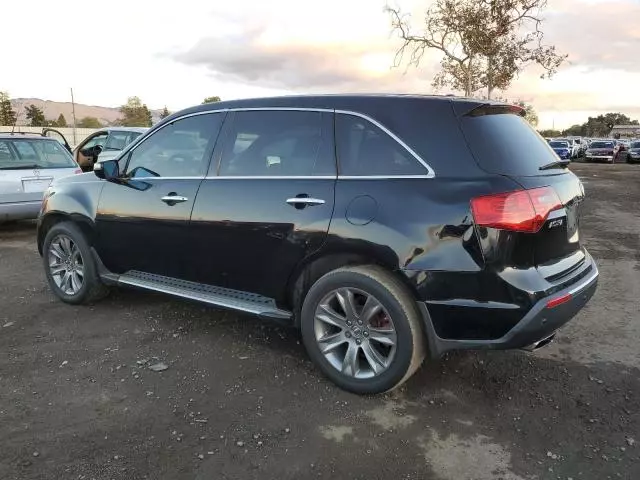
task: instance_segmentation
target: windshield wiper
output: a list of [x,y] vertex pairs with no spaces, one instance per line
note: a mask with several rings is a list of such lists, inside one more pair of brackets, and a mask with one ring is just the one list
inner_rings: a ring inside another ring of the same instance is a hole
[[571,160],[559,160],[552,162],[539,167],[539,170],[544,171],[542,170],[547,170],[555,168],[565,168],[569,165],[570,161]]

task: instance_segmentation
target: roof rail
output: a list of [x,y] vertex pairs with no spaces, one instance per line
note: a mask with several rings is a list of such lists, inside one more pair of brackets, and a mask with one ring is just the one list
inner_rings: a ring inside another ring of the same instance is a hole
[[0,134],[20,135],[33,135],[42,136],[42,133],[40,132],[33,132],[13,131],[1,131],[0,129]]

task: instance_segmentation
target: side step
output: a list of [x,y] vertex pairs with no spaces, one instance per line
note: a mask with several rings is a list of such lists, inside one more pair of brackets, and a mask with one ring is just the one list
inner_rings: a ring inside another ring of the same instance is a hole
[[132,286],[165,293],[171,295],[231,309],[242,311],[261,316],[283,320],[291,320],[292,313],[277,308],[274,299],[262,296],[257,294],[188,281],[137,271],[129,271],[124,274],[120,275],[118,279],[119,284]]

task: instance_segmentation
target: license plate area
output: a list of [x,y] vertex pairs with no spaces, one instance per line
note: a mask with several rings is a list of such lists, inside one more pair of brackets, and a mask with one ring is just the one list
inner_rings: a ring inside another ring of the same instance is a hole
[[35,193],[44,192],[49,186],[53,179],[52,177],[42,177],[35,179],[22,179],[23,191],[26,193]]

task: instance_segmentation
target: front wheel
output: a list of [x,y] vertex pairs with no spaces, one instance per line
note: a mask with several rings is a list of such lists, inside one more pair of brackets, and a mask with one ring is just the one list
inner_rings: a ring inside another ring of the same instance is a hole
[[89,303],[102,297],[108,292],[107,288],[100,280],[95,262],[89,245],[83,233],[78,226],[70,222],[62,222],[56,224],[48,231],[43,243],[43,262],[48,283],[55,294],[66,303],[75,304]]
[[425,355],[425,338],[420,324],[419,315],[415,302],[405,286],[390,273],[378,266],[358,266],[343,268],[330,272],[321,278],[312,286],[303,303],[301,323],[303,341],[310,357],[327,377],[343,389],[360,394],[374,394],[391,390],[399,386],[411,376],[420,365]]

